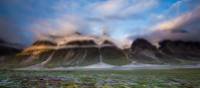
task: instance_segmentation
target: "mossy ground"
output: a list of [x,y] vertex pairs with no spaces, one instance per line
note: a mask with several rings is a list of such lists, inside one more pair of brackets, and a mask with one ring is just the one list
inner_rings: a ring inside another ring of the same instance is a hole
[[1,70],[0,73],[0,88],[200,88],[200,69],[171,69],[156,70],[144,69],[142,70],[132,70],[126,71],[102,70],[94,71],[96,70],[90,71],[92,70],[85,71],[87,70],[81,71],[21,71]]

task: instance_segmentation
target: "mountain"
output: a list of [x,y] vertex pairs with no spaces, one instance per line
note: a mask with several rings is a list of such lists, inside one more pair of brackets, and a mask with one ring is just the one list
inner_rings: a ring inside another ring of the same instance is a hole
[[58,45],[54,42],[46,40],[39,40],[34,43],[32,44],[35,45],[42,45],[50,46],[54,46]]
[[138,63],[163,64],[190,64],[199,63],[200,59],[200,53],[199,55],[200,49],[200,43],[198,42],[188,42],[177,40],[178,41],[165,40],[161,41],[158,48],[155,46],[151,44],[151,43],[144,39],[136,39],[133,43],[131,47],[131,53],[130,55],[133,60]]
[[17,59],[13,59],[16,57],[16,54],[21,52],[23,50],[18,46],[20,45],[6,42],[5,41],[0,39],[0,68],[3,68],[9,65],[9,66],[13,65],[12,66],[17,64],[17,62],[13,61]]
[[105,45],[100,48],[100,52],[101,50],[100,54],[101,53],[103,58],[103,62],[108,63],[106,64],[117,65],[125,65],[131,63],[131,61],[128,56],[126,52],[123,50],[119,48],[110,41],[106,40],[101,44],[103,45]]
[[150,63],[152,64],[157,63],[161,63],[159,59],[160,57],[161,59],[161,54],[157,48],[158,47],[156,47],[146,40],[144,39],[138,38],[140,39],[137,39],[132,43],[131,48],[131,55],[130,55],[133,60],[134,61],[138,63]]
[[200,50],[200,42],[183,41],[178,40],[180,41],[163,40],[165,41],[162,41],[158,44],[160,45],[159,50],[166,54],[167,55],[177,58],[188,61],[200,61],[200,52],[199,54]]
[[[79,65],[79,66],[93,64],[98,63],[99,55],[99,51],[97,47],[96,48],[97,44],[92,40],[75,40],[71,41],[65,44],[65,46],[60,46],[60,49],[58,46],[58,49],[53,51],[51,55],[53,56],[49,58],[49,61],[48,59],[41,63],[44,66],[50,67],[54,67],[63,66],[63,67]],[[68,46],[72,46],[73,47],[68,47]]]
[[[126,53],[124,53],[124,51],[118,48],[115,44],[110,41],[105,39],[106,40],[100,41],[103,43],[98,43],[92,38],[87,38],[79,40],[74,39],[65,43],[66,44],[58,45],[51,41],[46,41],[48,40],[40,41],[42,40],[37,41],[31,46],[25,49],[24,50],[19,56],[21,58],[20,65],[23,66],[33,66],[52,67],[59,67],[80,66],[84,66],[101,63],[105,63],[113,65],[124,65],[130,63],[130,61],[127,57]],[[101,40],[103,39],[98,39]]]
[[11,57],[7,59],[0,64],[1,67],[8,67],[12,68],[27,67],[31,66],[36,67],[45,67],[49,68],[60,67],[64,67],[85,66],[89,66],[97,64],[106,64],[118,66],[127,65],[132,63],[137,64],[198,64],[200,61],[200,53],[199,55],[200,49],[200,43],[198,42],[175,41],[166,40],[162,41],[159,43],[159,47],[154,46],[150,42],[146,40],[141,38],[137,39],[134,41],[129,49],[122,49],[117,47],[113,42],[108,39],[104,39],[96,37],[82,37],[82,39],[75,37],[71,38],[68,38],[66,42],[61,41],[63,43],[59,45],[60,41],[41,40],[39,40],[34,43],[29,47],[24,49],[21,53],[18,53],[15,57]]
[[92,40],[84,40],[80,41],[74,40],[76,41],[71,41],[65,44],[68,45],[76,45],[80,46],[85,45],[96,45],[96,43]]
[[10,55],[18,53],[22,50],[21,49],[16,47],[15,45],[4,41],[0,39],[0,56]]

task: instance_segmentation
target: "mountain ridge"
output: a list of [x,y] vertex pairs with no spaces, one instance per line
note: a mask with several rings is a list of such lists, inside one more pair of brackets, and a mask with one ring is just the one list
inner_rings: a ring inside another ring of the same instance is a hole
[[[80,66],[86,66],[94,64],[103,63],[119,66],[130,64],[198,64],[200,61],[199,56],[200,58],[200,54],[197,53],[200,52],[200,43],[198,42],[175,41],[167,40],[160,41],[159,44],[161,46],[157,47],[155,46],[145,39],[141,38],[139,38],[134,41],[129,49],[122,49],[116,46],[112,41],[106,40],[102,41],[101,45],[97,44],[94,40],[90,39],[83,40],[74,40],[61,45],[59,45],[54,42],[46,40],[39,40],[32,44],[32,46],[25,49],[19,54],[14,58],[18,58],[16,61],[19,66],[15,66],[18,67],[35,66],[35,65],[49,68],[58,67],[63,66],[61,67]],[[83,47],[86,46],[88,47]]]

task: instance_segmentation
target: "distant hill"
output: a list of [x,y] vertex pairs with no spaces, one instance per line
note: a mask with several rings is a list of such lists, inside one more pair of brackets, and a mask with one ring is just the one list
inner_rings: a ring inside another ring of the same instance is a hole
[[160,41],[159,46],[158,48],[152,45],[151,43],[144,39],[136,39],[133,43],[131,47],[131,53],[132,59],[133,59],[138,62],[143,63],[156,63],[160,64],[167,63],[175,63],[173,64],[180,63],[178,64],[197,63],[195,62],[199,63],[200,61],[200,42],[182,41],[178,40],[176,41],[166,40]]
[[158,44],[160,45],[159,50],[161,51],[167,55],[172,56],[176,58],[179,58],[185,60],[200,61],[200,42],[183,41],[178,40],[180,41],[163,40],[165,41],[162,41]]
[[16,47],[17,45],[6,42],[4,40],[0,39],[0,56],[3,56],[13,54],[19,53],[21,50],[21,49]]

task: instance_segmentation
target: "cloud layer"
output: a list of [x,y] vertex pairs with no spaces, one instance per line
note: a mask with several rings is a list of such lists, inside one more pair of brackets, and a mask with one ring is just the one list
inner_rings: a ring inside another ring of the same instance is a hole
[[164,39],[178,40],[193,41],[200,41],[199,35],[200,33],[200,7],[199,7],[192,11],[179,16],[173,19],[168,20],[164,22],[158,24],[153,27],[152,26],[153,33],[148,36],[149,37],[151,41],[157,42]]
[[95,4],[92,8],[93,12],[100,15],[102,17],[107,18],[105,19],[112,18],[125,18],[131,16],[136,15],[140,13],[149,9],[151,9],[157,5],[158,4],[158,0],[148,0],[148,2],[147,4],[146,2],[147,0],[136,0],[132,1],[128,0],[108,0],[108,1],[100,3]]
[[131,41],[139,37],[143,37],[147,38],[153,42],[157,42],[163,39],[180,39],[193,40],[200,41],[198,38],[194,39],[194,37],[197,37],[199,33],[199,9],[200,1],[188,0],[169,1],[167,0],[120,0],[76,0],[78,1],[70,0],[43,0],[39,1],[31,0],[14,0],[10,1],[6,0],[0,0],[0,24],[1,28],[0,31],[1,35],[0,38],[5,39],[11,42],[18,43],[26,44],[26,45],[30,44],[36,40],[46,37],[46,35],[60,36],[67,36],[78,32],[84,35],[101,36],[103,31],[116,42],[118,42],[120,46],[125,46],[130,45]]

